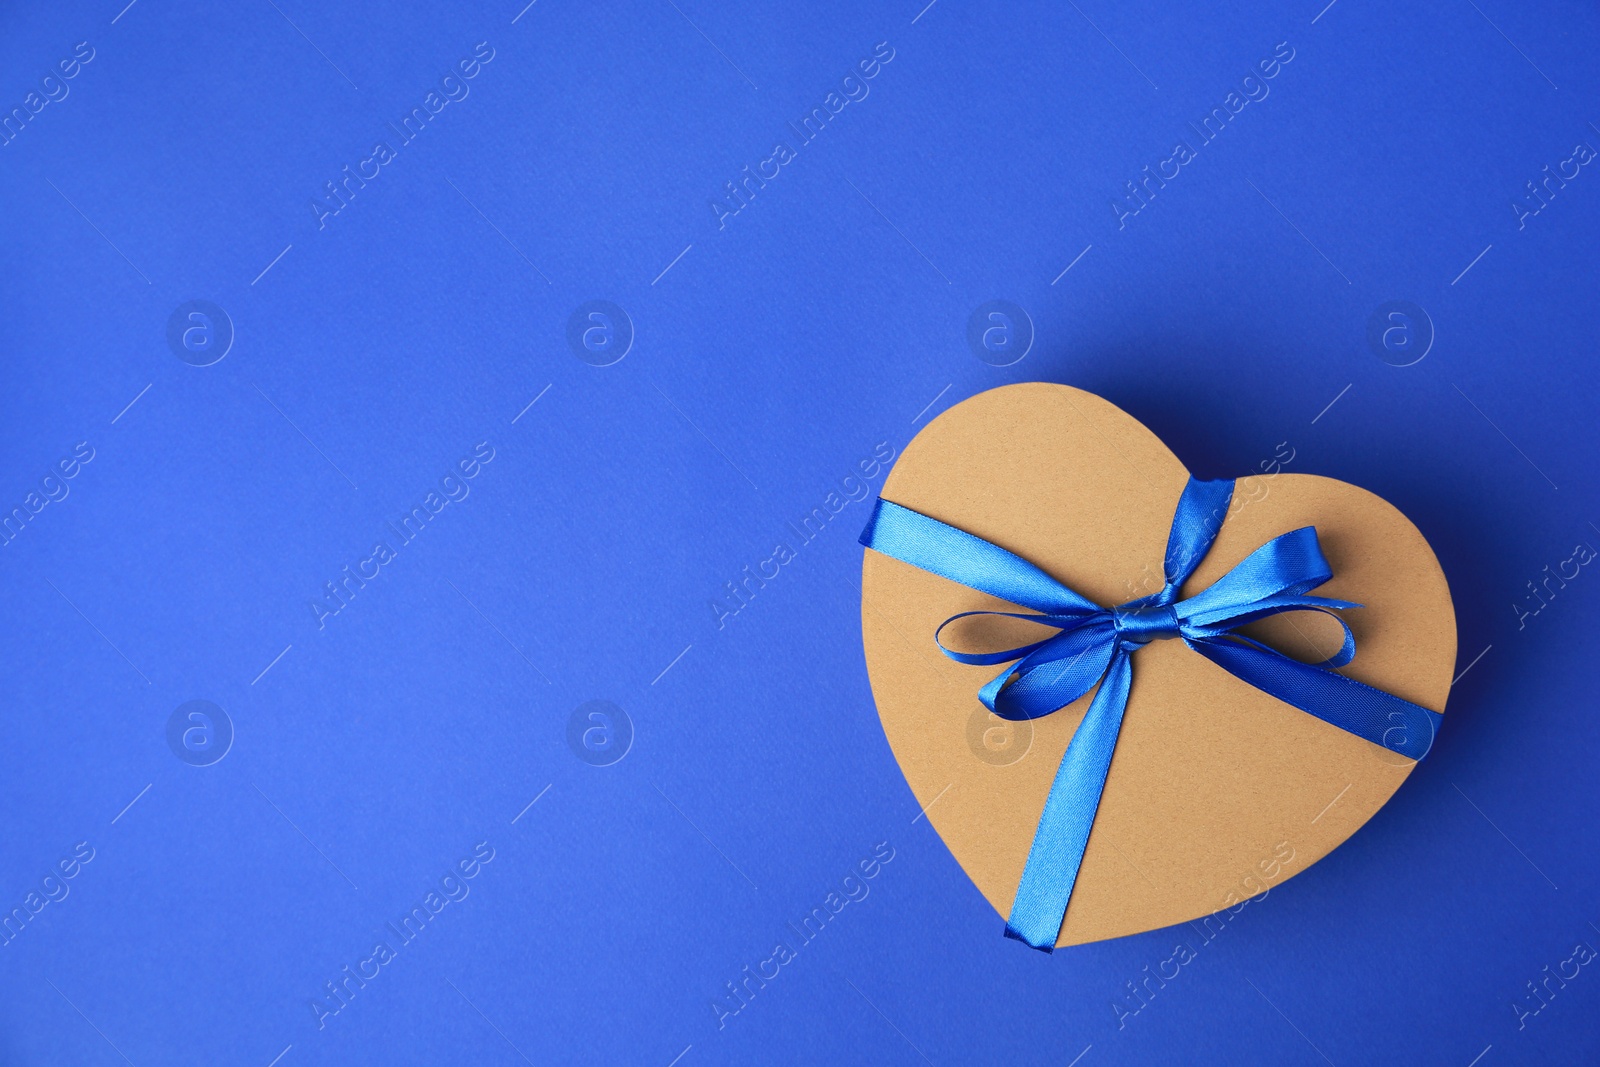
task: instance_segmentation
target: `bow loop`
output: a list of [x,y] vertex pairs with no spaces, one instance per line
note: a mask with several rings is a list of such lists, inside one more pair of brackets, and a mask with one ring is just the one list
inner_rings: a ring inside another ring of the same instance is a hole
[[1255,601],[1283,594],[1302,595],[1328,581],[1333,572],[1323,556],[1314,527],[1303,527],[1278,536],[1260,546],[1210,587],[1181,603],[1185,618],[1236,605],[1246,605]]
[[1040,718],[1074,702],[1094,687],[1106,670],[1118,648],[1117,632],[1108,612],[1102,612],[1092,620],[1056,636],[1030,653],[980,691],[980,699],[995,715],[1012,720]]
[[958,613],[945,620],[935,632],[935,640],[941,651],[950,659],[969,665],[994,665],[1020,659],[1053,640],[1052,636],[1011,648],[992,652],[963,652],[946,646],[941,637],[947,627],[963,619],[984,616],[1014,619],[1055,628],[1062,631],[1074,628],[1097,617],[1093,615],[1072,616],[979,610]]

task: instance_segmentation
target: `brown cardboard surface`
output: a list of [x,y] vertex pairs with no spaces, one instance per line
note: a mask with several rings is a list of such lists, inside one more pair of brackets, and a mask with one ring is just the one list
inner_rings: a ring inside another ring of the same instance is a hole
[[[1058,944],[1077,944],[1132,934],[1206,916],[1300,872],[1348,838],[1391,797],[1415,764],[1250,687],[1173,639],[1135,652],[1131,695],[1113,764]],[[977,395],[941,414],[910,442],[883,486],[882,496],[1013,550],[1099,604],[1114,605],[1159,590],[1167,535],[1188,471],[1157,437],[1132,417],[1093,394],[1052,383],[1006,386]],[[982,710],[976,691],[1001,668],[969,667],[944,658],[933,642],[937,624],[957,612],[1008,607],[1002,601],[869,550],[863,562],[863,640],[873,692],[887,738],[920,806],[968,875],[1002,916],[1009,911],[1050,783],[1091,696],[1031,724],[1008,724]],[[1185,598],[1208,586],[1270,537],[1313,524],[1335,576],[1315,593],[1366,605],[1343,613],[1358,642],[1355,659],[1341,673],[1442,713],[1455,660],[1455,617],[1445,577],[1423,536],[1395,507],[1363,489],[1330,478],[1288,472],[1239,479],[1229,516],[1208,555],[1183,591]],[[1297,612],[1258,623],[1248,631],[1289,655],[1317,661],[1338,647],[1338,624],[1315,613]],[[983,729],[1010,731],[1021,757],[1004,765],[980,757]]]

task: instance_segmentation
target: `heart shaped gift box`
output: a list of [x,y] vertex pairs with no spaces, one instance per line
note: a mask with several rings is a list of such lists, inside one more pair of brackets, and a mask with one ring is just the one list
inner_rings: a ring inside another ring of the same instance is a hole
[[[1346,840],[1390,798],[1415,765],[1413,758],[1335,726],[1246,682],[1181,640],[1150,640],[1130,656],[1132,681],[1097,810],[1090,802],[1084,824],[1091,827],[1054,945],[1066,946],[1128,935],[1210,916],[1298,873]],[[937,530],[943,523],[1010,551],[1097,605],[1118,605],[1160,593],[1175,505],[1198,484],[1171,451],[1140,422],[1092,393],[1034,382],[986,391],[942,413],[911,441],[885,482],[880,505]],[[1018,612],[1018,606],[882,552],[868,550],[863,562],[863,642],[874,696],[886,736],[920,807],[968,875],[1002,916],[1011,912],[1059,765],[1095,694],[1091,690],[1053,714],[1014,722],[994,716],[977,698],[997,668],[959,663],[943,655],[932,636],[944,621],[964,612]],[[1455,659],[1455,617],[1445,577],[1423,536],[1395,507],[1363,489],[1326,477],[1283,473],[1238,479],[1212,544],[1173,597],[1181,602],[1208,588],[1270,540],[1310,526],[1333,573],[1316,595],[1363,605],[1340,613],[1358,650],[1338,674],[1411,703],[1430,731],[1444,705]],[[1238,631],[1306,664],[1327,660],[1346,638],[1337,620],[1302,610],[1249,622]],[[946,645],[1015,647],[1055,632],[1017,619],[990,616],[965,620],[946,630]],[[1431,735],[1396,747],[1414,756],[1426,751]],[[1061,878],[1048,864],[1028,882]]]

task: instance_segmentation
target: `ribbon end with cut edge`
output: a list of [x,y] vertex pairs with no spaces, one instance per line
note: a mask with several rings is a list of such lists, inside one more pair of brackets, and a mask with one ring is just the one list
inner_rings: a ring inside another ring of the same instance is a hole
[[1048,955],[1053,953],[1055,946],[1055,939],[1051,938],[1049,942],[1042,944],[1035,944],[1008,924],[1007,924],[1004,931],[1004,936],[1021,942],[1036,950]]

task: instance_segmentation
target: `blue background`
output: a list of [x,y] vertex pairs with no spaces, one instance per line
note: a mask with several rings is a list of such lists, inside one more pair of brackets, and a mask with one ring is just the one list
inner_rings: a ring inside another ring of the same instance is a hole
[[[1527,584],[1600,538],[1593,360],[1600,177],[1585,166],[1535,214],[1511,205],[1581,142],[1598,147],[1594,11],[1579,3],[1229,4],[1200,13],[1145,3],[1030,4],[1000,15],[960,0],[879,5],[709,5],[702,0],[414,6],[111,1],[0,13],[0,109],[18,107],[80,40],[95,57],[1,149],[0,505],[8,515],[81,440],[95,457],[0,550],[6,730],[0,753],[0,909],[18,908],[80,840],[95,857],[0,950],[0,1061],[8,1064],[707,1063],[1577,1063],[1600,1056],[1600,977],[1586,968],[1535,1015],[1525,985],[1600,937],[1594,643],[1600,580],[1584,571],[1535,614]],[[1008,941],[905,787],[875,717],[859,645],[857,502],[720,629],[710,603],[882,441],[898,450],[937,411],[987,387],[1032,379],[1095,390],[1144,421],[1202,476],[1246,475],[1289,442],[1293,471],[1333,475],[1383,494],[1422,527],[1456,597],[1461,655],[1444,734],[1393,802],[1335,854],[1243,911],[1136,1015],[1111,1007],[1187,933],[1184,927],[1043,956]],[[495,851],[469,888],[334,1015],[310,1005],[481,841]],[[495,459],[337,614],[319,619],[311,603],[483,441]],[[485,40],[494,59],[323,226],[311,201]],[[895,859],[735,1016],[710,1005],[884,840]],[[968,347],[968,316],[994,298],[1025,308],[1036,334],[1024,360],[996,369]],[[167,318],[193,298],[223,307],[237,334],[224,360],[198,369],[167,344]],[[624,360],[596,368],[567,344],[567,317],[593,299],[625,308],[636,336]],[[197,698],[225,708],[236,737],[219,763],[188,766],[166,740],[173,709]],[[1437,336],[1421,362],[1396,368],[1368,343],[1368,318],[1393,299],[1422,307]],[[590,699],[621,707],[635,735],[622,761],[594,767],[568,741],[569,717]],[[894,57],[810,144],[788,130],[885,40]],[[1190,130],[1283,41],[1294,57],[1210,144]],[[1112,199],[1182,137],[1197,157],[1120,223]],[[781,139],[796,155],[737,214],[709,204]]]

